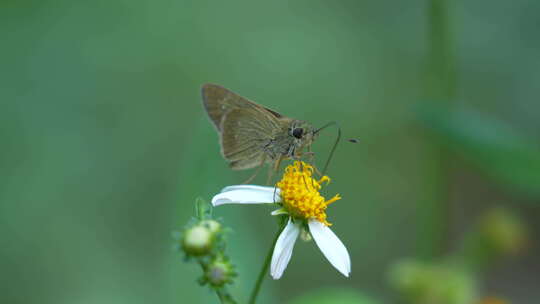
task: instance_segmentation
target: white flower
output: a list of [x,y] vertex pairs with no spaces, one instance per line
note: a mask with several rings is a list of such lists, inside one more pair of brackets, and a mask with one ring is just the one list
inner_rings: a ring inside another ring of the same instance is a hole
[[321,182],[330,180],[325,177],[318,181],[311,178],[311,166],[305,163],[295,162],[295,164],[288,167],[282,180],[277,183],[277,188],[251,185],[240,185],[226,187],[212,199],[212,204],[216,206],[227,204],[253,204],[274,203],[279,204],[281,208],[273,212],[272,215],[288,214],[289,218],[287,224],[277,239],[273,252],[270,269],[270,273],[273,279],[280,279],[291,258],[295,242],[303,229],[308,229],[316,244],[327,259],[339,272],[348,277],[351,271],[351,264],[348,252],[344,245],[328,226],[330,225],[326,220],[325,210],[327,205],[339,199],[339,194],[327,201],[320,194]]

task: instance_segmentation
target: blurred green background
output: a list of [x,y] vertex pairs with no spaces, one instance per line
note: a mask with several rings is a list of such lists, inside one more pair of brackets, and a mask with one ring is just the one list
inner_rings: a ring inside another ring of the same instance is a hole
[[[502,1],[380,1],[323,0],[277,1],[5,1],[0,2],[0,98],[1,102],[0,205],[2,303],[216,303],[215,295],[194,283],[200,274],[197,265],[183,263],[180,254],[172,249],[171,231],[182,227],[192,216],[196,196],[210,198],[224,186],[243,182],[252,172],[231,172],[219,154],[217,136],[201,107],[200,86],[206,82],[214,82],[289,116],[310,121],[317,127],[336,119],[341,125],[345,138],[359,138],[360,144],[341,144],[331,164],[329,193],[340,193],[344,198],[327,210],[332,228],[350,250],[353,266],[351,279],[344,278],[328,264],[313,243],[299,242],[285,276],[279,281],[266,280],[260,303],[281,303],[302,296],[296,303],[316,303],[305,294],[323,287],[345,288],[362,298],[353,303],[398,303],[401,297],[388,281],[388,272],[393,262],[405,258],[432,260],[454,251],[482,214],[494,205],[514,209],[529,228],[529,245],[520,257],[497,262],[483,273],[477,291],[482,295],[500,295],[516,303],[537,303],[539,296],[540,250],[535,246],[540,228],[540,86],[540,3],[532,0]],[[228,250],[241,275],[231,291],[243,302],[251,288],[276,227],[266,206],[225,206],[214,211],[232,228]],[[324,162],[335,136],[330,128],[314,145],[319,165]],[[256,182],[264,183],[265,173]]]

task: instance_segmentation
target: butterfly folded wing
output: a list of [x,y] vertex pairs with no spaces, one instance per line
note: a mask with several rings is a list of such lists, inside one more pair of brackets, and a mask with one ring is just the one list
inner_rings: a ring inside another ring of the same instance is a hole
[[235,109],[245,109],[251,111],[255,114],[272,115],[275,122],[277,118],[283,117],[279,113],[250,101],[247,99],[221,86],[213,84],[204,84],[202,87],[202,94],[203,104],[211,120],[218,131],[222,131],[222,121],[226,113]]
[[230,167],[235,170],[249,169],[260,165],[265,161],[270,161],[265,149],[273,139],[273,135],[278,133],[279,128],[277,123],[257,119],[257,109],[244,109],[235,109],[227,112],[222,119],[220,127],[221,131],[221,141],[222,153],[224,157],[229,163]]

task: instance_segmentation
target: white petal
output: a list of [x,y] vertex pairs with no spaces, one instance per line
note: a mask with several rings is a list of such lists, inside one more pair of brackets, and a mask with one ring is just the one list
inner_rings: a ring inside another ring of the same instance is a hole
[[230,186],[225,188],[218,194],[213,197],[212,202],[212,206],[218,206],[224,204],[236,203],[241,204],[248,204],[271,203],[277,202],[280,198],[279,193],[280,193],[279,189],[272,187],[267,187],[252,185],[238,185],[236,186]]
[[332,231],[332,230],[322,223],[313,219],[308,222],[310,231],[317,245],[330,263],[339,271],[348,278],[351,271],[351,261],[347,249],[339,239]]
[[295,242],[298,237],[300,230],[299,226],[295,224],[290,219],[287,225],[284,229],[279,236],[274,248],[271,262],[270,273],[273,279],[279,279],[282,275],[288,264],[291,258]]

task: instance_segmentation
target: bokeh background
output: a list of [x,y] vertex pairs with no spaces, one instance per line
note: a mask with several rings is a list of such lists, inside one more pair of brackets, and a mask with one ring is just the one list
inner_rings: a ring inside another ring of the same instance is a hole
[[[252,172],[231,172],[219,154],[217,136],[201,107],[200,86],[206,82],[215,82],[291,117],[307,120],[318,126],[333,120],[340,122],[345,138],[359,138],[359,144],[341,143],[331,164],[329,193],[340,193],[344,198],[328,210],[333,229],[348,247],[352,258],[352,276],[347,280],[332,268],[313,243],[299,242],[283,279],[265,282],[260,303],[433,303],[407,291],[407,286],[394,274],[409,275],[395,263],[435,263],[459,252],[492,207],[503,207],[527,233],[526,237],[503,225],[498,231],[509,238],[509,251],[474,275],[475,300],[488,296],[505,299],[510,303],[537,303],[540,296],[540,252],[536,245],[540,228],[540,86],[540,3],[532,0],[502,1],[323,1],[86,1],[36,1],[1,1],[0,6],[0,104],[0,207],[2,303],[216,303],[217,297],[194,281],[201,275],[198,266],[183,262],[181,253],[174,251],[171,231],[180,229],[193,215],[195,197],[209,198],[224,186],[242,182]],[[244,303],[276,228],[268,207],[230,205],[214,211],[231,229],[228,251],[241,274],[231,291]],[[314,145],[319,165],[325,162],[336,132],[329,128]],[[438,303],[474,303],[464,299]],[[264,183],[265,173],[256,182]]]

